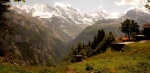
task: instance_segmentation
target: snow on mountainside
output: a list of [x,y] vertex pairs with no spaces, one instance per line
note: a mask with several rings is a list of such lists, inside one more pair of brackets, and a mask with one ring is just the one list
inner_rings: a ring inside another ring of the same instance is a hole
[[[34,17],[49,19],[56,16],[57,17],[66,18],[64,19],[70,22],[72,22],[72,21],[77,24],[82,24],[86,22],[86,20],[84,20],[83,15],[76,9],[72,7],[70,6],[72,5],[64,5],[66,4],[56,2],[54,5],[37,4],[33,5],[35,6],[21,5],[17,5],[16,7],[21,10],[22,10],[30,14]],[[86,24],[92,24],[88,22],[87,22]]]
[[30,14],[34,17],[42,18],[47,19],[49,19],[56,16],[57,17],[65,18],[65,20],[66,20],[72,23],[72,22],[76,24],[83,24],[90,25],[94,23],[94,22],[98,20],[105,19],[105,18],[111,16],[104,10],[102,10],[100,9],[94,12],[84,13],[84,14],[79,12],[79,10],[75,8],[74,9],[71,5],[67,4],[69,5],[64,5],[66,4],[56,2],[54,5],[42,4],[36,4],[32,6],[26,5],[19,5],[12,7],[15,8],[15,7]]
[[[80,11],[74,8],[70,6],[72,5],[64,5],[66,4],[56,2],[54,5],[42,4],[36,4],[32,6],[22,5],[13,6],[12,9],[19,13],[25,13],[25,12],[30,15],[34,17],[39,19],[40,20],[50,29],[55,33],[52,35],[55,35],[62,39],[63,41],[67,42],[71,40],[77,36],[83,29],[93,23],[90,22],[90,23],[83,19],[83,15],[79,12]],[[70,38],[65,38],[68,37]]]
[[[133,7],[135,8],[131,8],[127,10],[123,15],[123,13],[118,15],[120,15],[120,18],[116,19],[105,19],[97,21],[97,23],[86,28],[76,37],[73,41],[69,42],[67,48],[71,48],[72,46],[76,46],[77,43],[81,42],[85,44],[88,44],[88,41],[92,41],[90,40],[94,39],[94,36],[97,32],[97,30],[102,29],[106,30],[105,31],[105,33],[109,33],[109,31],[111,31],[115,37],[121,36],[125,36],[124,35],[120,30],[119,28],[121,24],[121,22],[122,22],[127,18],[135,20],[138,24],[138,25],[143,26],[141,25],[146,23],[145,22],[141,22],[141,20],[145,21],[145,20],[148,16],[147,22],[150,21],[150,12],[146,12],[148,11],[144,8],[141,8],[137,7],[139,8]],[[91,13],[91,15],[96,17],[97,16],[99,15],[97,14]],[[118,14],[117,12],[116,14]]]
[[121,18],[123,20],[127,18],[135,20],[137,22],[139,22],[137,23],[141,26],[143,25],[141,24],[150,23],[150,14],[149,10],[148,10],[144,7],[139,8],[141,7],[133,7],[128,9],[124,12],[124,13]]
[[150,14],[150,13],[147,8],[143,7],[132,7],[128,9],[124,12],[125,15],[128,11],[132,11],[130,10],[137,12],[142,12]]
[[[66,5],[62,3],[57,2],[53,5],[43,4],[36,4],[32,6],[26,5],[18,5],[13,7],[15,7],[30,14],[34,17],[36,17],[42,19],[51,19],[53,17],[58,17],[62,19],[64,19],[64,21],[71,23],[77,24],[81,24],[83,25],[84,23],[85,27],[86,27],[86,26],[94,24],[94,22],[98,20],[108,19],[112,19],[127,18],[131,18],[129,17],[134,16],[134,18],[140,16],[137,14],[142,13],[150,14],[148,13],[150,12],[143,7],[141,8],[137,7],[133,7],[128,9],[123,13],[115,12],[109,13],[103,9],[101,8],[100,8],[97,10],[93,12],[83,13],[81,13],[78,9],[74,8],[70,5],[68,4]],[[21,12],[20,10],[19,12]],[[138,15],[135,15],[136,14]]]

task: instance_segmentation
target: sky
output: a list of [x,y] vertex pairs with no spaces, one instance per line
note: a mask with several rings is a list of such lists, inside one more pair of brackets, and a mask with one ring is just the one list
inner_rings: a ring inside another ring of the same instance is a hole
[[73,7],[76,8],[82,12],[90,12],[100,9],[102,9],[108,12],[116,14],[124,12],[126,10],[131,7],[140,6],[138,7],[144,6],[144,5],[146,1],[147,0],[26,0],[26,1],[25,3],[21,3],[20,1],[20,3],[14,2],[11,0],[12,1],[11,4],[13,5],[20,4],[27,5],[42,4],[48,4],[52,5],[56,2],[60,2],[65,4],[69,4]]

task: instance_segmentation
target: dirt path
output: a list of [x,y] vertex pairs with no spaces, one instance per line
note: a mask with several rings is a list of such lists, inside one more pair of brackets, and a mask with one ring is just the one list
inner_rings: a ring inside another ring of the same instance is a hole
[[66,73],[75,73],[75,70],[73,69],[68,69]]

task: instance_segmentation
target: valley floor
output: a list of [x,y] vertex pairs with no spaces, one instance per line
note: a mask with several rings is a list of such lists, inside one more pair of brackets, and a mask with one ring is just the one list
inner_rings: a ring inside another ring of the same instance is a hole
[[134,43],[125,45],[123,48],[124,51],[123,52],[119,51],[114,51],[109,48],[108,48],[106,52],[103,53],[93,57],[86,59],[82,62],[76,63],[71,63],[71,64],[58,67],[51,67],[33,66],[16,66],[5,63],[1,63],[0,66],[0,73],[150,73],[150,42],[136,42]]

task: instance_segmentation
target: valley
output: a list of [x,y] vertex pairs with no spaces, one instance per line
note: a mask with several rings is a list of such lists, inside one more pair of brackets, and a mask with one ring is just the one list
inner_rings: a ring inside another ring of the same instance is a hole
[[[121,73],[132,72],[130,73],[138,72],[142,72],[149,73],[150,71],[150,62],[149,64],[150,51],[149,46],[150,48],[150,42],[140,43],[141,42],[137,42],[135,43],[129,44],[124,46],[123,48],[124,52],[112,51],[111,48],[108,48],[107,51],[101,54],[94,56],[90,58],[85,59],[83,62],[73,63],[65,63],[60,65],[62,66],[52,67],[34,66],[18,66],[10,64],[4,63],[3,62],[0,66],[0,73],[7,72],[15,73],[17,72],[22,73],[20,72],[29,73],[27,72],[36,73],[34,72],[39,73],[43,72],[50,73],[83,73],[100,72],[104,73],[106,72]],[[92,68],[88,70],[87,69],[87,68]]]
[[[150,72],[149,54],[150,50],[149,41],[142,43],[138,41],[134,42],[135,43],[128,44],[123,47],[123,52],[119,51],[113,51],[110,46],[112,42],[117,41],[114,39],[125,37],[125,33],[122,32],[120,28],[122,23],[125,19],[130,19],[135,21],[140,27],[141,34],[143,31],[142,25],[146,23],[150,23],[150,15],[149,11],[143,8],[137,7],[133,7],[128,9],[123,13],[121,13],[117,16],[113,18],[111,14],[100,8],[94,11],[83,13],[78,9],[66,4],[56,2],[53,4],[45,4],[23,5],[12,5],[9,11],[6,15],[7,19],[7,22],[9,30],[6,30],[6,34],[1,34],[0,33],[0,73],[17,73],[15,72],[22,73],[102,73],[110,73],[110,72],[114,73],[143,72],[145,73]],[[71,62],[69,57],[73,57],[77,55],[81,55],[84,56],[84,60],[81,62]],[[99,31],[104,31],[104,36],[99,42],[99,37],[103,36],[101,32],[99,35]],[[1,38],[4,35],[6,36],[3,38]],[[96,42],[96,47],[95,44],[95,40]],[[94,44],[94,49],[93,47]]]

